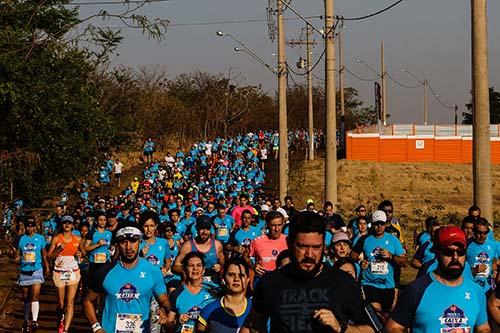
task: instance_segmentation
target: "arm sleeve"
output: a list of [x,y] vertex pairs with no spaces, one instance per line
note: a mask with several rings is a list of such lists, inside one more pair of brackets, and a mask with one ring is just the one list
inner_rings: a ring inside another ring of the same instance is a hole
[[154,281],[153,291],[156,296],[162,295],[163,294],[167,294],[166,286],[164,282],[163,277],[160,270],[159,270],[155,268],[151,270],[153,275]]

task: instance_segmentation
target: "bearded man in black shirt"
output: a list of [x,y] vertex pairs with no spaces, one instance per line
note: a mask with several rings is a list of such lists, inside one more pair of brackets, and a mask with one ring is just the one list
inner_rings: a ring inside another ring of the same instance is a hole
[[338,269],[324,265],[322,261],[325,245],[324,241],[326,230],[324,220],[317,213],[306,211],[298,214],[294,222],[290,224],[288,240],[288,246],[292,253],[292,262],[277,270],[264,275],[256,287],[252,309],[241,331],[242,333],[267,332],[267,319],[270,319],[270,331],[274,333],[290,332],[299,333],[314,333],[374,332],[365,310],[360,288],[350,275]]

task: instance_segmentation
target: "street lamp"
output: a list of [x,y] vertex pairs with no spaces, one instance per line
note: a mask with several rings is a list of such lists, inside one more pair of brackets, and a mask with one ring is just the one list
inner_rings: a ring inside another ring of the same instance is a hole
[[424,90],[424,125],[428,125],[428,94],[427,90],[428,82],[424,77],[423,81],[418,78],[413,74],[409,71],[404,68],[400,70],[406,73],[413,77],[413,78],[423,86]]
[[216,33],[217,36],[222,37],[227,36],[241,46],[242,47],[234,47],[234,51],[237,52],[244,52],[248,54],[262,65],[268,69],[276,75],[278,74],[278,71],[274,68],[268,64],[251,49],[248,47],[242,42],[234,36],[229,33],[221,31],[222,30],[217,30]]

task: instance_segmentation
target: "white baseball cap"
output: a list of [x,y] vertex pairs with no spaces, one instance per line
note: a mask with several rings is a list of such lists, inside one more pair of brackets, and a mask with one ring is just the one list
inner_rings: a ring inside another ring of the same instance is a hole
[[377,210],[372,213],[372,223],[381,221],[383,222],[387,222],[387,218],[386,213],[380,210]]

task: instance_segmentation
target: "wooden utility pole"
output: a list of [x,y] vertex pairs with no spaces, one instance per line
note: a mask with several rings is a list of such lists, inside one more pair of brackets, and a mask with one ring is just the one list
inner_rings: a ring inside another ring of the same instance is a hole
[[334,0],[325,0],[325,54],[325,87],[326,99],[325,103],[326,117],[326,131],[325,154],[325,201],[331,201],[335,206],[337,203],[337,168],[336,111],[336,104],[335,100],[336,96],[335,77],[335,47],[334,43],[335,29],[334,6]]
[[292,47],[296,45],[306,45],[306,50],[307,54],[306,59],[307,81],[308,99],[308,134],[309,138],[308,147],[309,153],[308,158],[311,162],[315,157],[314,129],[313,101],[313,92],[312,69],[312,48],[316,43],[315,41],[311,41],[310,37],[312,29],[309,25],[305,28],[306,36],[306,40],[295,40],[293,39],[287,43]]
[[427,79],[424,78],[423,84],[424,94],[424,125],[428,125],[428,83]]
[[473,118],[473,190],[474,204],[480,207],[482,214],[489,222],[493,223],[492,197],[490,143],[490,120],[489,97],[488,58],[487,15],[487,0],[471,0],[472,22],[472,41],[471,45],[472,59],[472,89],[473,95],[472,102],[473,106],[472,110]]
[[386,100],[386,78],[385,63],[384,44],[382,40],[381,45],[381,95],[382,121],[384,126],[387,125],[387,119]]
[[343,75],[344,71],[343,60],[343,35],[341,29],[338,34],[338,38],[339,60],[339,67],[338,71],[339,75],[340,109],[340,145],[343,149],[347,148],[345,146],[346,123],[345,125],[345,111],[344,88],[344,79]]
[[279,197],[282,202],[284,202],[284,198],[288,192],[289,177],[288,146],[287,111],[286,95],[287,83],[287,74],[285,48],[285,37],[283,13],[283,5],[282,0],[277,0],[278,40],[278,82],[279,104]]

